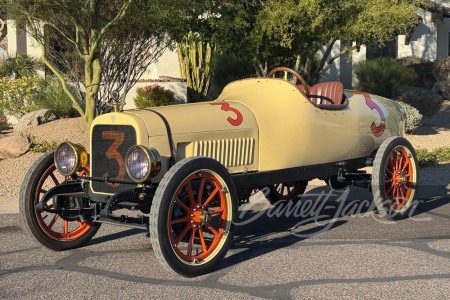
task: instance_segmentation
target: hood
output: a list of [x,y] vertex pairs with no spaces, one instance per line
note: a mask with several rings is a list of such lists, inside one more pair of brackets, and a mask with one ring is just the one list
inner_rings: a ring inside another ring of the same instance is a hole
[[211,132],[237,130],[257,128],[255,117],[248,107],[240,103],[233,102],[214,101],[198,103],[187,104],[131,110],[124,113],[137,116],[144,122],[145,122],[151,136],[166,135],[167,131],[156,124],[163,122],[169,125],[172,135],[190,134],[204,132]]

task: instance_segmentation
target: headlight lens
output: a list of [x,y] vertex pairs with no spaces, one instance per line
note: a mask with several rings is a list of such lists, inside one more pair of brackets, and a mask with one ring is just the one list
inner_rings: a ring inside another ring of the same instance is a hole
[[126,166],[127,172],[131,179],[135,181],[140,183],[144,182],[150,178],[157,176],[161,169],[161,159],[159,153],[153,148],[147,148],[141,145],[137,145],[130,148],[126,155]]
[[65,142],[60,144],[56,150],[54,155],[54,159],[55,165],[58,171],[64,176],[69,176],[74,174],[81,169],[82,166],[86,166],[88,163],[88,155],[86,149],[82,146],[78,144],[74,144],[69,142]]

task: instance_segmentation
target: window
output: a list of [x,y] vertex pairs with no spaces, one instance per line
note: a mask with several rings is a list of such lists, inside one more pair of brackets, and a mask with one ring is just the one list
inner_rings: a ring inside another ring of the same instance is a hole
[[397,58],[397,49],[398,51],[397,42],[397,38],[395,38],[395,39],[389,42],[387,42],[382,46],[376,41],[366,47],[366,59],[368,60],[377,58],[382,57],[386,57]]

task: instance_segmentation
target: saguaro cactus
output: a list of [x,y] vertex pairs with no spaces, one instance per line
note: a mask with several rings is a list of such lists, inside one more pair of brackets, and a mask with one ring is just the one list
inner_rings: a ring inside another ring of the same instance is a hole
[[186,80],[187,86],[187,92],[188,102],[197,102],[205,99],[210,85],[210,80],[212,75],[211,64],[211,58],[215,47],[207,41],[203,41],[199,35],[194,33],[190,32],[183,42],[177,43],[177,49],[181,73],[181,77]]

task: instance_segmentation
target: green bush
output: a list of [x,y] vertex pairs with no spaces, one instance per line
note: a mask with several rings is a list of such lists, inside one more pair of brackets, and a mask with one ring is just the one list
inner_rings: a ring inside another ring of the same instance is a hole
[[16,78],[29,77],[33,77],[36,73],[35,67],[37,66],[37,62],[30,57],[26,55],[17,54],[13,57],[8,57],[2,60],[0,64],[0,77]]
[[435,148],[432,152],[436,157],[439,162],[449,162],[450,160],[450,147],[437,147],[439,148]]
[[419,110],[422,115],[430,116],[435,114],[440,108],[442,103],[442,97],[433,91],[421,88],[408,86],[404,85],[398,85],[393,88],[393,98],[397,100],[408,104],[414,107]]
[[433,74],[437,81],[438,89],[442,92],[448,97],[450,97],[450,56],[447,58],[435,61],[435,63],[433,69]]
[[432,166],[438,163],[439,162],[449,162],[450,160],[450,147],[439,147],[437,148],[436,148],[431,151],[427,149],[423,148],[421,148],[415,149],[420,167],[427,167]]
[[419,110],[408,104],[403,102],[398,102],[402,107],[406,114],[406,121],[405,119],[406,124],[405,129],[406,133],[412,133],[418,126],[422,119],[422,114],[420,114]]
[[357,88],[363,91],[376,94],[388,98],[392,98],[392,89],[394,85],[399,84],[415,85],[417,81],[417,75],[415,71],[406,67],[399,62],[391,58],[380,58],[362,62],[355,66],[355,73],[359,81]]
[[49,152],[55,150],[58,146],[60,144],[54,141],[40,141],[37,137],[33,136],[29,136],[31,142],[30,145],[30,151],[34,153],[42,153]]
[[436,154],[432,152],[427,149],[423,148],[419,148],[415,150],[416,152],[417,157],[419,166],[422,167],[428,167],[437,164],[438,160]]
[[0,133],[5,130],[9,129],[10,127],[10,125],[7,120],[6,116],[2,115],[0,115]]
[[14,79],[10,79],[6,77],[0,78],[0,109],[6,114],[19,118],[27,113],[40,108],[36,103],[36,99],[42,98],[46,87],[46,82],[38,76],[34,76],[32,77],[25,77]]
[[78,112],[73,108],[71,99],[67,95],[64,91],[62,86],[58,81],[52,80],[47,82],[48,83],[40,99],[36,99],[35,103],[42,108],[45,108],[50,110],[54,113],[57,118],[68,118],[73,117],[78,115]]
[[174,92],[165,89],[157,84],[153,84],[155,85],[150,85],[143,88],[137,88],[137,95],[134,100],[136,107],[141,108],[161,106],[170,105],[174,103],[175,99]]
[[424,89],[431,90],[436,82],[436,80],[433,74],[433,69],[434,63],[430,61],[423,59],[415,57],[405,57],[398,60],[401,64],[411,69],[414,69],[418,77],[417,81],[416,86]]

